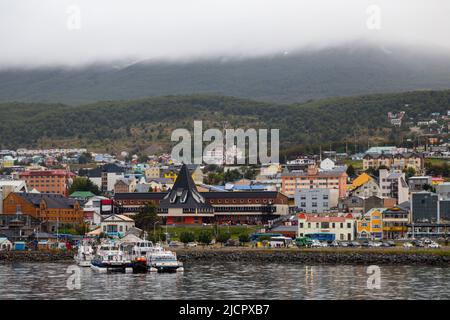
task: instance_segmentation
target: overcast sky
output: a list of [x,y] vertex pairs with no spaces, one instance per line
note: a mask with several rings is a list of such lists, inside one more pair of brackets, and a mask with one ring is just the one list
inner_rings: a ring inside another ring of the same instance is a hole
[[[106,62],[119,60],[166,59],[189,59],[201,57],[238,57],[290,52],[307,48],[319,48],[357,41],[369,41],[377,43],[393,43],[410,45],[439,46],[450,50],[450,1],[444,0],[266,0],[40,0],[0,0],[0,67],[21,67],[62,64],[72,66],[94,62]],[[377,5],[380,10],[378,20],[377,9],[369,5]]]

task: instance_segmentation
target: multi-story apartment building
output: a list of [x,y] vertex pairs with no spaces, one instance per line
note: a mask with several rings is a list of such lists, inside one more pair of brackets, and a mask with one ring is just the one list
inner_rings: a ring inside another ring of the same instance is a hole
[[87,174],[89,179],[98,186],[101,191],[106,191],[110,192],[114,190],[114,187],[117,181],[125,177],[125,168],[122,167],[115,164],[105,164],[105,165],[89,170]]
[[390,171],[386,169],[379,169],[379,183],[381,191],[381,196],[385,198],[392,198],[396,199],[398,204],[402,203],[409,200],[409,187],[405,179],[405,173],[396,172]]
[[322,213],[329,212],[333,208],[337,208],[339,195],[337,189],[317,188],[319,189],[298,189],[294,197],[295,201],[295,205],[300,211],[310,213]]
[[363,170],[368,170],[366,169],[372,168],[376,169],[382,166],[390,169],[394,169],[403,170],[409,168],[413,168],[417,174],[424,174],[424,167],[425,163],[423,155],[419,153],[386,154],[385,153],[379,154],[373,154],[367,153],[363,158]]
[[66,170],[27,170],[19,174],[19,178],[25,182],[29,190],[35,189],[42,193],[51,193],[60,194],[66,196],[68,195],[68,190],[72,181],[76,174]]
[[347,214],[346,216],[335,217],[321,217],[302,213],[298,215],[298,237],[305,237],[316,238],[320,239],[325,238],[329,240],[343,240],[350,241],[354,240],[355,220],[351,214]]
[[346,174],[345,170],[341,170],[319,171],[317,167],[313,166],[310,166],[307,171],[296,171],[282,173],[282,183],[281,192],[289,197],[293,197],[297,189],[316,189],[321,188],[338,190],[338,196],[341,198],[345,197],[346,193],[347,174]]

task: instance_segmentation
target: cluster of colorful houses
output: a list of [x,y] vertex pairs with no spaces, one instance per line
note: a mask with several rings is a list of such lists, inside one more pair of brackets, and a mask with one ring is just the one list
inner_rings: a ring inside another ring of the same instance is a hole
[[[129,163],[105,161],[104,156],[96,167],[76,172],[69,171],[69,165],[58,169],[50,169],[39,165],[24,166],[8,175],[0,176],[0,238],[16,241],[40,232],[54,234],[63,226],[87,225],[91,232],[121,236],[134,226],[133,216],[147,205],[154,205],[164,224],[238,224],[267,225],[282,233],[293,236],[304,236],[308,234],[326,234],[337,240],[372,239],[394,239],[420,236],[445,237],[450,226],[450,184],[441,179],[425,175],[425,161],[422,153],[403,151],[394,147],[370,148],[363,158],[363,170],[356,176],[349,178],[346,165],[337,165],[332,159],[302,158],[282,164],[269,164],[261,166],[255,179],[240,179],[224,185],[209,185],[204,183],[203,167],[192,165],[175,165],[166,157],[155,157],[144,163],[137,163],[136,159]],[[97,186],[102,195],[84,191],[69,193],[69,189],[77,174],[84,176]],[[408,168],[412,168],[416,175],[407,177]]]

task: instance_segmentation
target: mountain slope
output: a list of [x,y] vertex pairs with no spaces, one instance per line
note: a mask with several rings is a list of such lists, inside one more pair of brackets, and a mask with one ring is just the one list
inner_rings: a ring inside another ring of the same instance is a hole
[[181,95],[192,94],[210,94],[232,96],[263,101],[283,103],[303,102],[313,99],[341,96],[349,96],[374,93],[419,90],[438,90],[450,88],[450,55],[442,53],[428,53],[424,50],[417,49],[395,48],[386,49],[363,45],[336,48],[247,59],[214,59],[185,62],[140,62],[124,67],[115,67],[111,65],[95,65],[78,69],[66,69],[62,68],[0,71],[0,102],[14,101],[29,102],[57,102],[76,105],[95,102],[101,100],[134,99],[173,94]]
[[74,107],[58,104],[40,104],[6,103],[0,104],[0,148],[85,146],[98,151],[118,152],[126,149],[137,152],[169,151],[172,144],[170,140],[172,129],[185,128],[191,131],[194,120],[203,120],[203,129],[212,128],[223,128],[224,124],[229,128],[279,128],[281,148],[287,155],[330,147],[344,149],[347,143],[353,150],[355,143],[359,151],[369,143],[373,144],[392,143],[401,144],[408,133],[408,128],[398,129],[392,128],[387,119],[387,112],[406,111],[408,120],[415,121],[434,112],[446,113],[450,108],[450,90],[446,91],[424,91],[328,99],[300,104],[287,105],[266,103],[237,98],[207,95],[179,96],[169,96],[127,101],[108,101]]

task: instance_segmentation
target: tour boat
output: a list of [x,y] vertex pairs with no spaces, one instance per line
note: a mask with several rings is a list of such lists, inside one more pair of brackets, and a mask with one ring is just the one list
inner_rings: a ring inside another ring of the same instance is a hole
[[103,273],[112,272],[116,272],[129,273],[133,272],[132,263],[129,255],[125,252],[117,244],[111,243],[101,245],[91,263],[91,268],[95,271]]
[[78,265],[82,267],[89,267],[93,258],[94,254],[93,256],[94,251],[92,247],[88,242],[84,241],[83,241],[78,248],[77,254],[76,254],[74,258]]
[[148,255],[148,260],[150,271],[165,272],[180,272],[184,271],[183,264],[177,260],[176,254],[170,251],[164,249],[160,247],[160,248],[156,249]]

